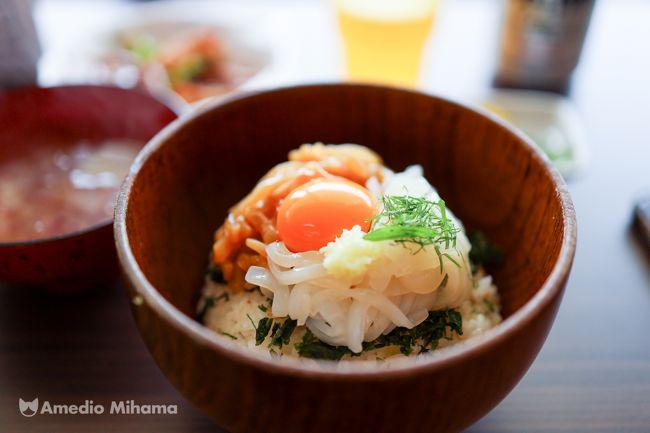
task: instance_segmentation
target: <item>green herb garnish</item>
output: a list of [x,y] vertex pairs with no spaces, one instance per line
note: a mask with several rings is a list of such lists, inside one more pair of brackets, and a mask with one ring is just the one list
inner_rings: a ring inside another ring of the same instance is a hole
[[219,330],[218,333],[222,335],[226,336],[234,340],[235,340],[239,339],[235,336],[231,334],[224,331]]
[[197,315],[196,320],[200,322],[203,322],[207,313],[210,308],[214,307],[219,300],[229,301],[229,295],[226,291],[217,297],[209,296],[205,298],[203,307]]
[[438,347],[438,341],[442,338],[447,338],[447,329],[462,336],[462,318],[459,312],[452,309],[447,310],[431,311],[423,322],[411,329],[400,327],[396,328],[387,335],[383,335],[371,342],[363,342],[364,350],[371,350],[393,345],[399,346],[400,352],[406,355],[410,355],[413,351],[417,349],[419,353],[425,353]]
[[149,36],[143,36],[134,40],[130,45],[129,49],[140,61],[145,62],[152,60],[159,48],[158,44],[155,39]]
[[382,196],[383,208],[382,212],[373,218],[371,231],[365,235],[364,239],[372,241],[382,241],[389,240],[404,244],[414,244],[419,246],[418,251],[429,245],[433,245],[440,261],[441,271],[443,263],[442,258],[446,257],[456,265],[461,265],[448,254],[441,251],[441,247],[447,249],[456,247],[456,236],[460,230],[447,215],[445,201],[440,199],[434,202],[423,197],[403,196]]
[[[411,329],[400,327],[396,328],[387,335],[383,335],[371,342],[363,342],[362,347],[363,352],[390,346],[398,346],[401,353],[408,356],[414,352],[424,353],[437,348],[439,340],[443,338],[451,338],[450,332],[462,335],[462,316],[455,310],[450,309],[446,310],[431,311],[423,322]],[[360,356],[345,346],[332,346],[316,338],[311,331],[307,330],[300,343],[295,346],[300,356],[315,359],[340,360],[344,355]]]
[[250,315],[247,315],[253,326],[256,332],[255,340],[257,345],[261,345],[270,333],[271,337],[271,340],[269,344],[270,351],[273,351],[272,347],[275,346],[281,347],[289,343],[291,337],[297,325],[297,321],[295,320],[288,319],[283,322],[275,322],[271,317],[264,317],[255,325]]
[[345,354],[353,355],[354,353],[348,348],[344,346],[333,346],[323,342],[314,336],[311,331],[307,330],[300,343],[297,343],[295,347],[301,357],[316,359],[335,360],[340,360]]
[[439,285],[437,289],[437,291],[438,291],[445,288],[446,287],[448,282],[449,276],[450,275],[446,274],[445,275],[443,279]]
[[280,347],[289,343],[290,338],[297,325],[297,320],[286,319],[282,324],[277,327],[274,326],[274,329],[269,347],[276,346]]
[[261,345],[266,338],[274,321],[270,318],[266,317],[260,320],[255,328],[256,332],[255,341],[256,339],[256,345]]
[[497,265],[502,263],[504,258],[504,253],[499,247],[489,241],[485,235],[485,234],[479,231],[469,233],[468,238],[471,244],[471,249],[469,253],[469,257],[472,267],[473,272],[475,272],[478,265]]
[[170,81],[174,84],[195,80],[200,77],[208,65],[207,61],[201,54],[191,54],[179,65],[169,69],[168,74]]
[[258,304],[258,309],[259,309],[264,312],[267,312],[268,311],[268,307],[265,305],[264,304],[260,304],[259,306]]
[[212,262],[210,266],[208,269],[207,274],[213,282],[221,284],[225,284],[226,282],[224,278],[223,273],[220,267],[213,263]]
[[275,334],[279,328],[280,327],[280,323],[276,322],[274,322],[271,331],[271,335],[275,335]]

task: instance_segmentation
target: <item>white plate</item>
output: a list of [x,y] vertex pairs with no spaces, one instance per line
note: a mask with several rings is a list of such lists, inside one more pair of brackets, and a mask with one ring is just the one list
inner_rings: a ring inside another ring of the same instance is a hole
[[[102,20],[95,14],[89,15],[88,11],[78,10],[79,18],[94,17],[84,22],[71,22],[69,35],[60,29],[58,33],[67,36],[51,44],[45,41],[45,55],[40,68],[39,82],[43,85],[55,85],[69,83],[113,84],[122,87],[131,87],[136,80],[137,71],[121,70],[118,75],[104,64],[103,57],[119,48],[118,36],[128,33],[148,33],[156,38],[194,28],[214,31],[222,42],[232,66],[251,71],[251,76],[237,87],[245,87],[265,71],[272,61],[271,49],[265,36],[265,26],[257,23],[254,14],[233,13],[232,8],[222,11],[217,2],[203,2],[200,7],[191,7],[176,0],[142,4],[108,3],[99,2],[104,15]],[[181,103],[181,99],[177,95],[171,103]],[[37,11],[43,16],[49,10]]]

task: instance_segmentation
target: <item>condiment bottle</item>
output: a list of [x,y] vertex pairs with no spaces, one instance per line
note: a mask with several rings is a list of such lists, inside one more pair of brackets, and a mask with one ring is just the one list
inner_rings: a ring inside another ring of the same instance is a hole
[[494,84],[501,87],[527,88],[566,93],[568,89],[571,75],[578,62],[594,5],[594,0],[507,0],[500,45],[500,58]]

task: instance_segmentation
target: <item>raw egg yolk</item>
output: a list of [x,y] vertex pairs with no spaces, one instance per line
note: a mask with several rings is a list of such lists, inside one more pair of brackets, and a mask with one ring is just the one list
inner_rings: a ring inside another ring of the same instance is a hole
[[318,250],[336,239],[344,229],[350,229],[355,225],[359,225],[366,233],[370,228],[370,220],[376,213],[376,203],[374,198],[367,189],[355,183],[342,179],[319,179],[313,180],[295,189],[286,197],[278,208],[277,219],[277,227],[280,238],[291,252],[300,252]]

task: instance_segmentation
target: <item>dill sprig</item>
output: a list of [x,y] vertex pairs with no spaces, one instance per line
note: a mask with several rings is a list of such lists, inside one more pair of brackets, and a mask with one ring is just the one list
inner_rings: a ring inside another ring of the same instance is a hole
[[372,219],[372,228],[363,238],[372,241],[382,241],[389,240],[403,244],[414,244],[419,246],[417,252],[427,246],[433,245],[440,261],[441,271],[443,262],[441,258],[446,257],[459,268],[460,264],[447,253],[443,253],[441,249],[456,248],[456,237],[460,230],[447,215],[445,202],[441,199],[433,201],[423,197],[417,197],[406,195],[388,195],[382,197],[383,209],[379,214]]

